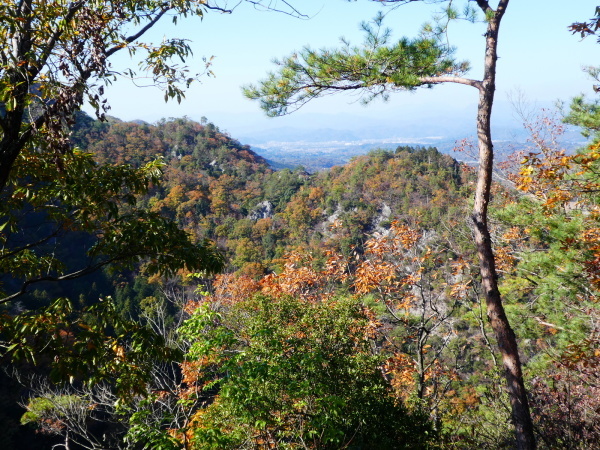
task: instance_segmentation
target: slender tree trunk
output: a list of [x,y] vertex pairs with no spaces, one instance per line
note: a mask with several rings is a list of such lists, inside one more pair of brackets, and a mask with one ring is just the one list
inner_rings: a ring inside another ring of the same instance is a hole
[[[478,145],[480,158],[473,215],[475,239],[480,265],[482,284],[487,306],[487,314],[501,353],[507,382],[518,449],[535,449],[536,446],[529,406],[523,378],[516,337],[510,325],[504,310],[497,282],[495,262],[487,220],[487,216],[492,178],[493,160],[493,146],[491,136],[491,115],[495,89],[498,31],[501,20],[509,0],[502,0],[496,11],[489,18],[486,36],[486,48],[484,77],[479,89],[480,93],[477,118]],[[478,0],[478,4],[488,4]]]
[[[23,149],[22,130],[22,120],[24,112],[24,107],[19,104],[17,109],[6,112],[2,122],[0,134],[1,134],[0,145],[0,195],[6,186],[12,169],[16,159]],[[20,98],[26,98],[28,88],[26,81],[19,79],[19,84],[15,90]]]
[[9,43],[13,66],[6,68],[9,83],[12,88],[12,97],[16,99],[16,104],[10,108],[4,107],[4,113],[0,119],[0,132],[1,136],[0,143],[0,194],[4,190],[15,161],[23,148],[23,141],[21,137],[21,127],[26,106],[30,82],[29,81],[28,66],[14,66],[19,62],[23,61],[32,48],[31,26],[33,19],[31,0],[24,0],[19,3],[18,14],[24,18],[18,29],[14,33]]
[[9,176],[15,161],[21,150],[21,148],[18,144],[18,133],[12,133],[9,135],[5,134],[4,138],[0,141],[0,194],[5,189]]

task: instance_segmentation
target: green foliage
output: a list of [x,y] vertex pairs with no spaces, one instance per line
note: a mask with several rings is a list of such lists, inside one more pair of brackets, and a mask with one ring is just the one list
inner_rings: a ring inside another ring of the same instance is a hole
[[487,449],[510,448],[515,448],[515,443],[511,431],[509,399],[507,393],[502,387],[502,375],[497,367],[491,370],[481,369],[477,370],[469,381],[462,386],[457,394],[449,404],[445,404],[442,408],[447,415],[444,420],[439,444],[439,448],[483,448]]
[[157,426],[153,421],[151,409],[152,402],[156,401],[156,397],[152,395],[140,402],[140,408],[129,417],[129,427],[126,436],[123,438],[125,443],[136,448],[141,448],[149,450],[176,450],[181,448],[180,444],[167,430]]
[[[120,202],[118,214],[138,209],[177,221],[191,236],[215,238],[237,269],[254,277],[263,275],[265,267],[277,270],[283,263],[279,260],[271,261],[293,248],[314,251],[315,267],[326,264],[325,250],[340,250],[349,257],[362,250],[366,234],[376,229],[385,232],[394,218],[401,217],[410,223],[422,223],[456,250],[470,245],[468,230],[460,235],[468,176],[454,160],[432,148],[403,147],[393,151],[379,149],[331,171],[310,175],[301,170],[274,172],[248,148],[225,136],[212,124],[200,124],[184,119],[163,120],[155,125],[126,123],[114,120],[103,126],[83,118],[77,138],[93,150],[97,166],[126,163],[131,171],[141,170],[158,155],[162,157],[164,178],[160,184],[153,182],[134,196],[135,203]],[[401,443],[388,443],[376,434],[385,422],[390,427],[421,419],[394,405],[389,388],[375,369],[383,360],[370,354],[372,344],[354,347],[360,358],[350,358],[351,346],[344,347],[346,362],[335,361],[334,376],[348,386],[342,395],[317,374],[321,367],[310,358],[325,359],[324,352],[300,358],[302,354],[273,356],[272,362],[288,372],[296,371],[323,384],[323,398],[313,399],[298,378],[291,386],[298,390],[294,401],[286,398],[284,380],[267,371],[274,379],[264,390],[257,379],[262,366],[252,365],[258,360],[242,361],[242,356],[252,354],[247,348],[249,337],[241,335],[257,312],[248,306],[237,306],[199,322],[186,336],[186,340],[205,343],[204,354],[194,354],[187,362],[202,361],[202,369],[196,372],[197,385],[185,378],[185,389],[198,389],[198,396],[183,401],[195,403],[188,410],[193,410],[219,393],[214,406],[198,413],[193,427],[217,448],[227,448],[260,428],[262,436],[274,429],[281,431],[280,444],[285,445],[286,433],[318,441],[318,445],[335,448],[358,429],[361,439],[378,441],[381,448],[401,448],[407,432],[403,425],[385,433]],[[150,314],[164,303],[157,285],[143,283],[134,273],[116,274],[115,312],[120,319]],[[171,425],[170,412],[160,412],[161,398],[149,401],[147,409],[132,409],[128,438],[131,445],[168,446],[176,436],[165,431]],[[287,431],[274,417],[253,411],[252,404],[242,402],[241,391],[231,397],[241,405],[231,406],[223,395],[233,386],[234,374],[240,385],[257,390],[253,398],[264,410],[269,402],[279,407],[293,426]],[[306,337],[306,342],[291,337],[289,342],[307,349],[323,345],[335,348],[337,342],[349,342],[334,329],[325,325]],[[395,342],[412,352],[402,341],[413,337],[388,314],[382,320],[394,329]],[[318,415],[307,429],[295,415],[303,401]],[[306,329],[319,322],[311,316],[332,314],[306,306],[306,319],[299,319]],[[344,364],[355,373],[363,372],[368,387],[354,381],[340,367]],[[251,214],[257,204],[269,201],[273,207],[266,217]],[[256,356],[276,352],[275,343],[256,343]],[[457,354],[465,354],[458,341],[451,343]],[[318,333],[335,336],[336,342],[321,339]],[[327,415],[330,409],[349,418],[344,419]],[[268,330],[288,327],[271,322]],[[327,431],[322,436],[314,432],[319,427]],[[370,392],[371,399],[365,395],[345,392]],[[358,419],[355,411],[361,411],[365,419]],[[265,421],[264,426],[255,427],[256,421]],[[54,297],[48,291],[40,299]],[[218,326],[221,334],[210,334]],[[245,370],[238,374],[235,364]],[[249,412],[231,414],[246,408]],[[343,226],[334,225],[336,218]],[[437,346],[436,336],[430,341]]]
[[[69,130],[75,114],[86,101],[95,109],[97,117],[103,117],[109,107],[104,96],[104,86],[111,83],[118,74],[134,79],[144,75],[165,91],[165,100],[176,98],[179,102],[184,95],[184,89],[202,74],[189,74],[188,68],[173,61],[179,59],[184,65],[191,52],[188,41],[171,37],[156,45],[146,40],[148,31],[163,19],[203,15],[207,8],[207,4],[190,0],[183,0],[167,3],[154,0],[97,2],[92,0],[48,2],[44,0],[2,0],[0,9],[3,19],[0,25],[0,53],[3,63],[0,69],[0,102],[4,106],[0,121],[0,193],[4,188],[14,164],[21,151],[34,148],[39,152],[51,155],[70,151]],[[140,74],[130,68],[118,72],[111,68],[110,57],[119,52],[140,56]]]
[[87,406],[85,402],[75,395],[53,395],[55,396],[31,398],[27,406],[27,412],[21,417],[21,424],[24,425],[29,423],[40,424],[47,420],[49,421],[59,419],[62,417],[61,408],[67,407],[71,404],[76,403],[76,404],[80,403]]
[[[36,152],[25,152],[20,155],[6,190],[2,194],[1,210],[5,221],[0,232],[0,273],[5,274],[5,302],[26,292],[29,286],[44,282],[68,281],[94,272],[108,265],[114,270],[132,269],[143,262],[147,274],[174,274],[180,269],[218,271],[223,265],[222,258],[207,241],[198,246],[190,241],[189,236],[175,224],[156,213],[137,207],[138,196],[148,192],[150,186],[158,183],[165,164],[160,160],[151,161],[138,168],[127,165],[100,165],[94,162],[91,154],[76,150],[56,158]],[[62,169],[57,171],[56,162],[61,163]],[[75,242],[83,247],[71,248]]]
[[[517,186],[530,195],[516,198],[493,213],[505,227],[500,250],[509,254],[500,286],[509,302],[508,312],[522,317],[516,322],[518,334],[528,340],[527,351],[533,356],[531,366],[542,368],[575,343],[585,340],[596,326],[590,318],[595,316],[597,297],[595,278],[597,263],[598,195],[598,166],[597,139],[573,156],[549,146],[542,146],[542,152],[528,154],[521,165]],[[583,127],[587,135],[598,133],[598,106],[585,102],[583,97],[577,97],[572,101],[570,113],[564,118],[566,122]]]
[[[540,204],[530,199],[521,199],[518,203],[508,206],[494,214],[508,223],[525,228],[528,234],[527,242],[520,249],[518,260],[513,276],[506,277],[504,290],[515,298],[526,299],[532,295],[536,300],[536,305],[547,315],[554,311],[560,323],[565,322],[565,306],[585,294],[587,282],[579,276],[585,271],[584,262],[586,258],[585,245],[575,239],[583,230],[582,218],[576,214],[571,217],[566,217],[562,214],[550,215],[545,214]],[[573,333],[577,330],[572,322],[569,327]]]
[[532,411],[540,438],[547,448],[587,447],[591,441],[598,441],[596,393],[596,378],[599,365],[598,318],[599,217],[598,176],[597,105],[588,103],[581,97],[574,100],[565,121],[583,127],[586,135],[593,134],[595,139],[585,148],[572,155],[547,143],[543,138],[543,132],[531,126],[537,149],[525,156],[515,180],[518,190],[526,192],[526,196],[511,199],[493,214],[501,220],[497,251],[497,261],[502,273],[500,288],[508,301],[507,313],[515,318],[515,331],[522,340],[521,348],[527,361],[525,371],[531,374]]
[[595,139],[598,139],[597,133],[600,132],[600,105],[598,101],[591,102],[587,102],[584,96],[580,96],[572,99],[568,113],[564,119],[565,123],[571,124],[581,127],[583,136],[588,137],[595,134]]
[[325,49],[317,51],[307,48],[275,63],[281,67],[277,73],[269,73],[268,78],[256,86],[249,86],[244,89],[245,95],[250,99],[259,100],[261,107],[270,116],[280,116],[296,110],[312,99],[335,91],[360,90],[366,94],[364,101],[368,102],[377,97],[387,98],[390,91],[401,90],[413,90],[420,86],[429,85],[435,82],[426,78],[447,75],[456,75],[464,73],[468,68],[467,63],[456,63],[452,58],[452,50],[434,38],[422,37],[414,39],[403,38],[394,44],[389,44],[390,30],[382,29],[383,15],[379,15],[370,23],[362,23],[367,37],[362,47],[353,47],[343,40],[341,49]]
[[228,311],[218,314],[205,307],[199,310],[182,328],[183,335],[194,340],[187,357],[194,361],[203,361],[215,378],[209,387],[219,386],[219,393],[212,405],[198,414],[193,429],[196,448],[255,448],[264,445],[275,445],[279,448],[424,448],[433,435],[430,425],[417,413],[410,413],[392,399],[390,389],[381,372],[382,357],[373,353],[369,320],[360,304],[351,299],[339,298],[321,303],[309,303],[291,298],[274,299],[260,296],[235,305]]
[[169,361],[177,357],[177,352],[164,346],[164,340],[150,329],[131,320],[123,319],[115,309],[110,297],[77,313],[66,299],[59,299],[47,307],[37,311],[23,313],[12,317],[5,314],[1,317],[0,328],[1,344],[4,355],[14,360],[38,365],[45,364],[51,367],[50,376],[54,383],[79,380],[89,386],[107,382],[114,385],[119,398],[126,399],[136,394],[143,394],[151,373],[150,369],[155,361]]

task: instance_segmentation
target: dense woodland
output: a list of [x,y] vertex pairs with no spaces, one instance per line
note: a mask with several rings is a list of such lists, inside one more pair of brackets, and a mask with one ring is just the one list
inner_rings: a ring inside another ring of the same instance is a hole
[[[372,98],[451,81],[479,89],[478,166],[464,165],[432,148],[374,149],[342,166],[311,174],[302,168],[274,170],[266,160],[207,120],[165,119],[153,125],[110,118],[101,85],[113,78],[108,58],[122,49],[146,54],[142,66],[171,99],[181,100],[191,81],[185,67],[171,64],[171,56],[185,60],[191,51],[185,40],[170,39],[155,47],[142,36],[166,15],[175,18],[228,10],[216,3],[135,1],[53,3],[5,0],[0,25],[0,60],[0,366],[0,441],[5,449],[253,449],[600,448],[600,199],[600,107],[597,101],[575,97],[558,122],[548,117],[524,120],[530,143],[494,166],[490,126],[498,29],[510,0],[474,2],[484,15],[486,48],[485,73],[481,80],[464,78],[469,65],[455,61],[443,39],[449,22],[461,18],[477,21],[476,7],[468,2],[463,17],[449,5],[437,27],[425,27],[420,38],[389,43],[387,33],[376,35],[384,16],[365,26],[367,50],[344,42],[341,51],[304,51],[279,62],[281,70],[245,92],[272,115],[282,114],[332,90],[360,89]],[[565,124],[579,126],[589,142],[571,153],[556,145]],[[572,24],[570,30],[585,37],[600,28],[600,8],[592,21]],[[80,111],[85,100],[96,109],[96,119]],[[459,146],[467,153],[473,148],[466,140]],[[587,70],[598,80],[600,69]]]
[[[163,176],[121,209],[138,209],[174,221],[195,243],[212,241],[226,263],[217,277],[183,268],[168,274],[155,273],[146,257],[120,270],[108,265],[74,281],[33,283],[16,303],[5,305],[5,314],[44,309],[60,321],[61,333],[78,333],[99,325],[113,337],[119,327],[138,326],[163,338],[124,335],[112,352],[134,345],[155,346],[137,363],[147,371],[146,389],[114,402],[129,385],[108,372],[89,386],[82,372],[66,385],[60,383],[63,369],[50,359],[37,360],[35,372],[23,359],[11,368],[20,374],[4,383],[3,402],[24,405],[5,409],[5,444],[17,448],[22,439],[32,439],[31,448],[69,440],[92,448],[171,447],[223,448],[286,447],[337,448],[512,447],[509,412],[501,384],[497,350],[485,318],[468,216],[474,181],[474,170],[431,148],[398,147],[395,151],[376,150],[333,169],[308,175],[302,168],[275,171],[259,156],[211,124],[182,119],[166,119],[154,125],[109,120],[103,123],[80,113],[72,138],[84,155],[93,154],[93,170],[123,166],[138,169],[161,160]],[[598,442],[597,367],[597,223],[595,215],[596,143],[573,156],[547,146],[538,136],[560,131],[561,125],[541,121],[531,144],[537,146],[506,162],[498,177],[508,181],[494,185],[493,232],[503,292],[521,344],[540,444],[549,448],[589,448]],[[35,251],[37,259],[63,257],[64,271],[86,266],[100,236],[63,224],[63,229]],[[49,181],[27,179],[29,194],[14,217],[15,229],[33,229],[42,241],[51,211],[25,206],[43,196]],[[30,340],[21,315],[3,326],[5,340],[9,329],[20,339]],[[3,276],[4,292],[17,289],[23,278]],[[53,351],[68,352],[71,358],[90,358],[85,349],[74,350],[56,347]],[[59,296],[73,305],[66,312],[53,302]],[[3,232],[7,243],[21,241],[22,235]],[[43,348],[51,327],[38,337]],[[109,318],[93,318],[100,307]],[[87,345],[99,336],[81,336]]]

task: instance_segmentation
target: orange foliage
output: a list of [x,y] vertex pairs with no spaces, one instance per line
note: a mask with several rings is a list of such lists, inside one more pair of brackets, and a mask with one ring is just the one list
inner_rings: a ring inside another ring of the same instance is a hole
[[397,352],[387,360],[384,367],[384,371],[391,379],[392,386],[396,394],[401,400],[406,401],[414,390],[416,371],[416,366],[414,360],[408,355],[403,353]]
[[[389,231],[386,235],[376,234],[366,242],[364,258],[360,259],[353,274],[353,287],[357,293],[362,295],[370,293],[377,294],[378,298],[396,309],[409,309],[414,305],[415,297],[413,289],[421,283],[426,265],[439,264],[441,254],[445,251],[442,247],[438,252],[428,248],[423,251],[416,246],[422,237],[421,233],[409,227],[398,222],[393,222]],[[462,277],[458,277],[457,286],[450,286],[455,292],[466,289],[461,284]],[[434,279],[438,276],[435,271],[428,275]]]
[[224,274],[219,274],[214,278],[212,293],[209,297],[201,297],[198,299],[188,301],[184,308],[185,313],[192,314],[203,303],[208,302],[218,307],[229,306],[247,299],[260,290],[260,284],[255,279],[246,275]]
[[284,257],[284,270],[279,274],[271,274],[266,276],[261,280],[262,292],[275,297],[282,295],[289,295],[313,302],[332,297],[335,293],[338,283],[343,283],[347,278],[347,263],[342,256],[331,252],[327,253],[329,257],[323,270],[314,268],[315,262],[313,256],[296,252],[292,252]]
[[589,281],[596,290],[600,290],[600,228],[595,227],[585,230],[582,234],[582,239],[588,247],[588,251],[593,255],[585,262],[586,271]]
[[525,155],[522,161],[519,173],[510,176],[519,190],[533,195],[543,201],[548,213],[554,208],[559,207],[572,209],[583,204],[586,208],[590,207],[585,198],[586,193],[598,192],[600,184],[596,176],[589,176],[595,174],[597,165],[600,161],[600,143],[590,145],[583,154],[567,155],[565,151],[543,145],[539,152],[531,152]]
[[578,240],[584,245],[591,256],[584,263],[589,281],[596,290],[600,289],[600,230],[597,225],[600,214],[600,208],[590,194],[600,192],[600,181],[597,175],[597,168],[600,163],[600,143],[594,143],[589,146],[584,153],[572,155],[566,155],[564,151],[543,147],[541,152],[528,154],[524,159],[519,174],[513,177],[518,189],[533,195],[544,202],[545,213],[549,215],[559,211],[568,212],[576,209],[584,211],[586,225]]

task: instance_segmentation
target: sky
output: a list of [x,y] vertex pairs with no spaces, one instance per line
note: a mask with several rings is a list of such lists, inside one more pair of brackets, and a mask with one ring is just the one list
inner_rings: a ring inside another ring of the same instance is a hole
[[[358,127],[381,123],[391,126],[412,120],[430,120],[435,135],[435,123],[444,122],[446,126],[474,118],[478,92],[471,87],[459,85],[440,85],[432,89],[420,89],[413,93],[393,93],[388,102],[377,100],[365,107],[356,95],[331,96],[314,100],[295,113],[282,118],[266,118],[256,103],[242,97],[241,86],[257,82],[275,67],[271,60],[287,55],[308,45],[313,48],[332,48],[338,46],[341,36],[358,45],[364,40],[359,24],[372,19],[380,9],[387,13],[384,24],[393,30],[392,37],[415,36],[422,24],[430,19],[441,6],[415,2],[391,10],[376,2],[365,0],[288,0],[308,18],[299,18],[277,12],[260,10],[242,0],[229,15],[209,10],[202,19],[195,17],[184,19],[174,26],[167,22],[154,28],[148,38],[156,42],[165,37],[182,37],[190,40],[194,55],[188,62],[192,73],[203,70],[202,57],[213,57],[211,69],[215,76],[202,78],[191,86],[181,104],[174,101],[165,104],[162,92],[154,87],[136,87],[129,81],[118,81],[107,89],[107,98],[112,108],[110,114],[125,120],[143,120],[152,123],[162,118],[186,116],[195,120],[205,117],[235,137],[272,128],[291,127],[304,129]],[[600,48],[594,37],[583,40],[567,31],[569,23],[590,19],[596,7],[596,0],[512,0],[501,25],[495,114],[497,124],[509,126],[514,116],[509,98],[522,98],[533,107],[551,107],[557,102],[584,93],[593,99],[592,80],[581,71],[582,66],[599,64]],[[449,34],[450,44],[455,46],[457,59],[470,61],[472,68],[467,77],[481,78],[484,52],[484,24],[472,24],[464,21],[452,24]],[[113,61],[114,68],[119,70],[132,63],[124,53]]]

